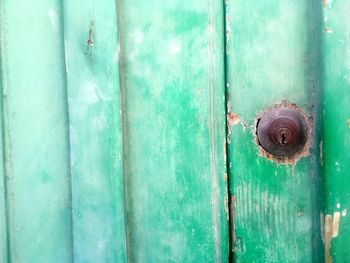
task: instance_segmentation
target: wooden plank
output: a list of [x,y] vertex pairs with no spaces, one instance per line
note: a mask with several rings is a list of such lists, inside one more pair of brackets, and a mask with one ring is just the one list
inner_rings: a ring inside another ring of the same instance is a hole
[[121,33],[121,71],[124,100],[124,170],[126,182],[128,255],[129,262],[226,262],[228,257],[228,229],[227,214],[225,210],[226,194],[225,144],[223,38],[223,7],[220,1],[207,0],[181,1],[150,1],[135,0],[118,2],[119,22]]
[[235,119],[229,121],[230,142],[229,148],[230,186],[235,234],[233,242],[234,262],[322,262],[322,256],[319,216],[320,207],[318,203],[319,155],[319,138],[317,131],[312,138],[310,151],[308,155],[292,164],[279,164],[262,156],[259,152],[255,137],[256,122],[260,114],[266,110],[285,100],[296,104],[310,117],[309,121],[315,126],[317,119],[319,81],[318,76],[319,37],[317,28],[321,27],[321,4],[313,1],[274,1],[270,0],[260,1],[230,1],[226,2],[227,21],[226,30],[227,40],[226,55],[227,65],[228,117]]
[[350,136],[350,43],[350,21],[349,19],[350,1],[324,1],[324,25],[323,32],[324,86],[324,129],[323,152],[324,181],[325,187],[324,238],[325,246],[326,262],[350,262],[350,252],[348,248],[350,241],[350,223],[348,211],[350,211],[350,191],[349,187],[350,183],[350,154],[349,150]]
[[78,262],[126,262],[125,253],[126,246],[124,212],[123,164],[122,153],[121,104],[118,67],[119,59],[118,49],[116,4],[114,0],[106,1],[85,1],[83,5],[80,1],[65,0],[64,3],[65,39],[70,125],[71,157],[73,204],[74,259]]
[[[5,178],[4,155],[3,129],[3,120],[1,117],[0,129],[1,133],[0,142],[0,262],[7,262],[8,258],[8,246],[7,229],[6,196]],[[3,106],[2,99],[0,99],[0,116],[3,116],[2,111],[3,113]],[[2,79],[1,75],[2,69],[0,72],[0,89],[2,92]],[[1,41],[0,43],[0,54],[1,52]],[[0,67],[1,65],[1,57],[0,55]],[[1,5],[0,7],[0,15],[1,13]]]
[[16,0],[3,0],[1,4],[1,45],[3,113],[4,117],[5,168],[6,176],[9,238],[10,262],[70,262],[72,258],[71,213],[69,163],[68,127],[66,97],[65,66],[63,49],[62,16],[60,1],[54,0],[41,0],[34,2]]

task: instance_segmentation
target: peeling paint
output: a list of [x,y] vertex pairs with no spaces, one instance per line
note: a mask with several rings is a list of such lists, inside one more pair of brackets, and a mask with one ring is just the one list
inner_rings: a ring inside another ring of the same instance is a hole
[[347,209],[343,209],[342,212],[342,216],[345,217],[347,213]]
[[229,112],[228,114],[227,112],[227,117],[228,125],[230,126],[234,126],[240,123],[240,115],[237,113]]
[[[339,225],[341,213],[339,212],[335,212],[334,211],[333,216],[329,214],[325,216],[324,225],[324,235],[323,233],[324,240],[323,238],[325,249],[325,261],[326,263],[330,263],[332,262],[331,253],[330,248],[331,250],[331,243],[332,239],[337,237],[339,232]],[[346,216],[346,212],[345,210],[345,214]]]
[[[230,144],[231,140],[230,141],[231,135],[231,127],[236,125],[240,123],[241,123],[240,116],[240,114],[231,112],[231,104],[229,99],[228,97],[227,104],[227,112],[226,116],[227,126],[227,143]],[[244,129],[244,124],[243,127]]]

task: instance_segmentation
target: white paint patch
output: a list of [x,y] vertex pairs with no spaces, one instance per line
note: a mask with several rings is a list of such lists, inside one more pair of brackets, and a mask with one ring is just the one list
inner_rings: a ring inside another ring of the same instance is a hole
[[119,60],[119,56],[120,52],[119,48],[119,44],[118,42],[118,47],[117,47],[115,52],[114,53],[113,60],[113,64],[118,64]]
[[337,203],[336,207],[339,209],[340,207],[340,203]]
[[335,163],[337,173],[338,172],[340,172],[340,164],[337,160]]
[[347,209],[343,209],[345,210],[342,210],[342,216],[345,217],[347,213]]
[[328,8],[332,8],[333,2],[333,0],[328,0]]
[[144,38],[143,37],[143,33],[141,31],[137,30],[133,32],[132,35],[133,38],[135,43],[137,44],[141,44],[142,43]]
[[85,104],[90,105],[97,103],[99,101],[99,97],[96,91],[96,83],[93,81],[88,81],[84,86],[80,95],[81,100],[85,103]]
[[51,24],[55,31],[57,32],[59,29],[59,21],[58,16],[55,10],[51,9],[48,12],[48,16]]
[[180,42],[175,40],[171,40],[173,41],[170,41],[169,46],[169,50],[171,54],[177,54],[181,52],[182,47]]

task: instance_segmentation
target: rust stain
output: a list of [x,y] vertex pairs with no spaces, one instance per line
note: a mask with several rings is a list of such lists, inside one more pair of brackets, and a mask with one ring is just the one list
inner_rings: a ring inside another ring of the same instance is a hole
[[333,215],[327,215],[325,216],[324,225],[324,236],[325,256],[325,262],[327,263],[331,263],[332,261],[330,249],[331,247],[331,243],[332,239],[337,237],[339,232],[340,212],[334,212]]

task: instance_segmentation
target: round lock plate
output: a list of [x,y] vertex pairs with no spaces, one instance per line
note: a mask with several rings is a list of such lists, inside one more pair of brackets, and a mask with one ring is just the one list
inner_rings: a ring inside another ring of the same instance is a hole
[[257,135],[259,143],[264,150],[273,155],[279,157],[291,157],[302,149],[307,141],[308,129],[305,118],[299,111],[285,107],[275,108],[265,113],[259,120],[257,126]]

